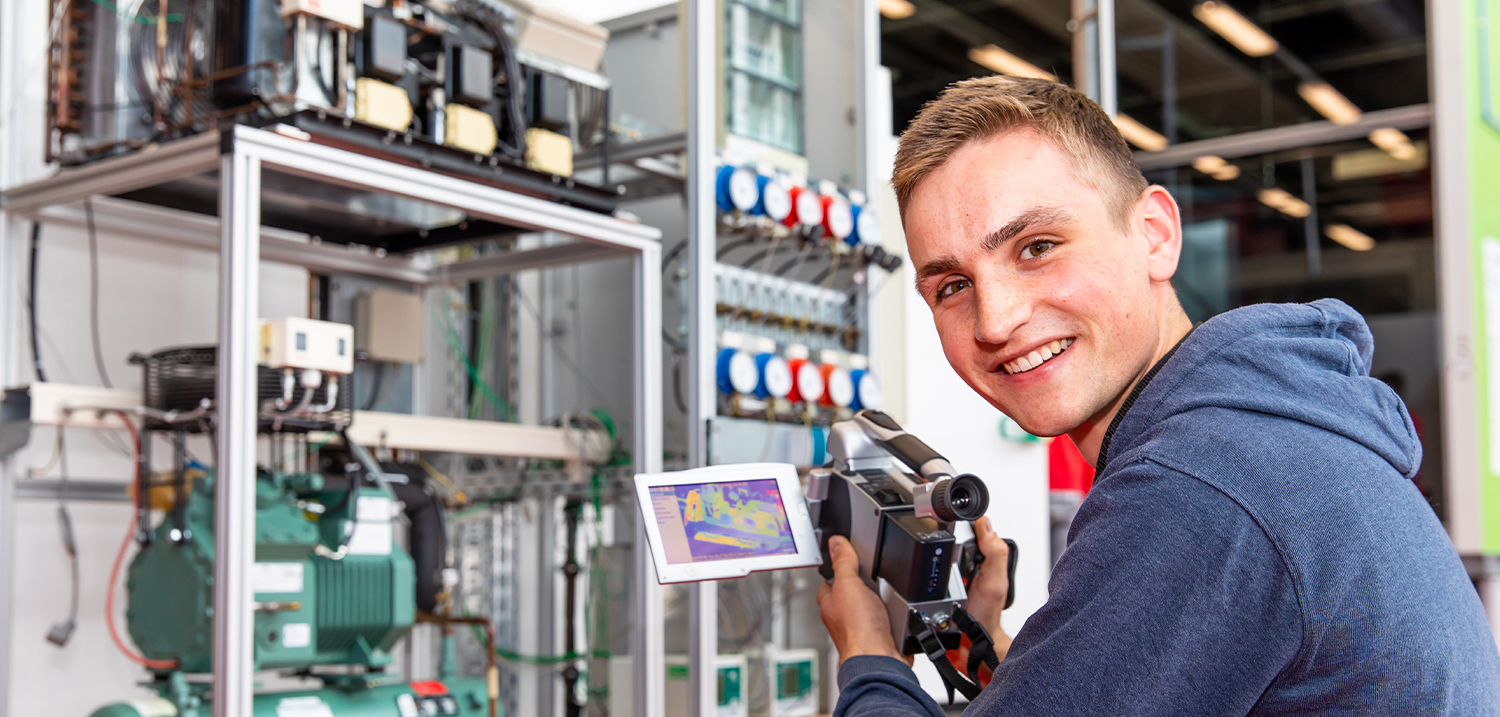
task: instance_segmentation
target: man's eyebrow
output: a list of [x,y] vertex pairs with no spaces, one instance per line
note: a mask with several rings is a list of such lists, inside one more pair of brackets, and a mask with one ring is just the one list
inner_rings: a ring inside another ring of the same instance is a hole
[[1004,226],[992,232],[982,240],[981,247],[987,252],[993,252],[1030,228],[1038,225],[1055,226],[1072,224],[1076,221],[1072,215],[1062,208],[1054,207],[1042,207],[1028,210],[1020,215]]
[[923,282],[935,276],[954,271],[959,268],[960,263],[955,257],[944,257],[926,263],[917,269],[916,276],[916,282],[919,292]]

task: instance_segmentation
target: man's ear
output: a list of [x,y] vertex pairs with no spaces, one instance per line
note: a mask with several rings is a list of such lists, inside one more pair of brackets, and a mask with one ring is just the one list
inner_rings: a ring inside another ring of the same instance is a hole
[[1177,269],[1182,247],[1182,231],[1179,209],[1174,199],[1166,189],[1156,184],[1143,191],[1138,201],[1136,210],[1137,226],[1147,243],[1148,253],[1148,274],[1153,282],[1169,282]]

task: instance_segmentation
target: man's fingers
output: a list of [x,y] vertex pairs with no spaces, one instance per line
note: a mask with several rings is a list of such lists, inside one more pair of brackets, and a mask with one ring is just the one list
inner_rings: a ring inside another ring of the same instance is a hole
[[979,519],[974,525],[976,537],[981,552],[985,557],[986,563],[991,563],[1003,565],[1008,559],[1009,547],[996,531],[990,519],[986,516]]
[[858,578],[859,565],[858,556],[850,543],[842,536],[833,536],[829,542],[831,557],[832,567],[836,580],[847,578]]
[[824,582],[819,585],[816,594],[816,603],[821,608],[824,602],[831,593],[832,589],[829,583]]

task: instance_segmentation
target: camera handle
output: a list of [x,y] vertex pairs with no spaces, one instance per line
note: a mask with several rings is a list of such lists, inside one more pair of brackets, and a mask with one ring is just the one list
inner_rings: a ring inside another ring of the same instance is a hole
[[944,476],[957,476],[958,472],[945,458],[923,442],[907,432],[888,415],[872,409],[862,409],[852,419],[865,434],[928,482]]

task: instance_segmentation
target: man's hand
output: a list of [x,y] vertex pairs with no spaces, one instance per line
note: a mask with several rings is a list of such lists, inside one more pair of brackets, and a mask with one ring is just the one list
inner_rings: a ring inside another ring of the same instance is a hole
[[994,643],[997,656],[1003,660],[1012,639],[1001,629],[1001,615],[1010,588],[1006,568],[1009,557],[1009,547],[998,535],[988,517],[983,517],[972,523],[979,548],[985,559],[976,576],[968,587],[966,610],[988,630]]
[[895,647],[884,602],[860,579],[858,558],[852,545],[843,536],[833,536],[829,542],[834,580],[819,587],[817,597],[822,619],[834,643],[841,661],[856,655],[884,655],[906,660]]

